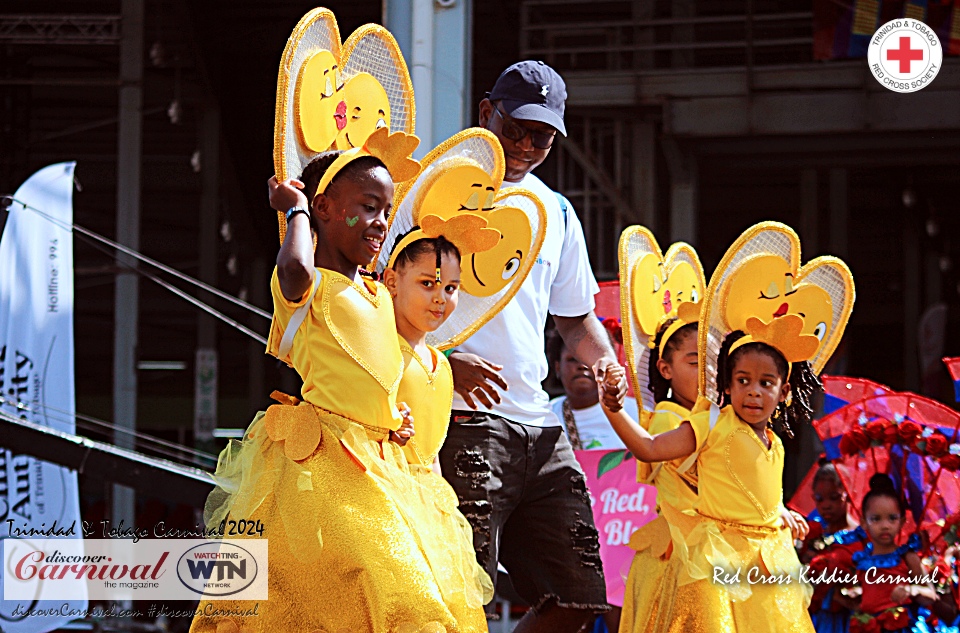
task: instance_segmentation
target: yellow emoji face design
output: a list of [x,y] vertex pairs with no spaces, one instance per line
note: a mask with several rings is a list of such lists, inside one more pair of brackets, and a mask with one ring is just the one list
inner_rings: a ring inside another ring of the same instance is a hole
[[499,230],[502,236],[498,245],[489,250],[472,254],[462,264],[462,286],[466,292],[479,297],[491,296],[504,288],[519,271],[525,257],[529,255],[523,249],[529,249],[532,237],[532,232],[529,219],[523,211],[514,207],[498,207],[491,211],[484,211],[479,214],[488,219],[488,227]]
[[822,342],[829,332],[833,319],[832,301],[828,293],[818,286],[804,282],[784,259],[775,255],[761,255],[749,258],[740,264],[727,281],[722,304],[725,308],[724,317],[729,327],[734,330],[743,330],[749,317],[756,317],[765,322],[789,314],[794,314],[803,318],[803,334],[814,335]]
[[361,146],[376,129],[389,126],[390,118],[390,105],[386,92],[378,80],[366,72],[361,72],[347,81],[345,85],[346,117],[346,127],[339,132],[336,141],[337,150],[345,150]]
[[680,303],[689,301],[698,302],[702,294],[702,284],[697,273],[689,262],[664,262],[662,258],[653,253],[649,253],[637,259],[631,277],[631,292],[635,314],[643,332],[649,336],[655,335],[658,324],[665,316],[675,312]]
[[331,148],[337,138],[338,133],[346,127],[347,106],[343,98],[343,84],[337,59],[330,51],[320,50],[311,57],[301,66],[296,93],[295,111],[301,143],[313,152],[323,152]]
[[461,158],[447,161],[437,169],[435,177],[430,178],[426,181],[417,197],[416,205],[413,212],[415,222],[419,223],[419,218],[426,215],[435,215],[446,220],[457,213],[465,211],[493,211],[496,188],[492,179],[478,164],[468,159]]
[[495,294],[507,286],[520,269],[531,243],[532,231],[528,217],[522,210],[514,207],[497,207],[494,203],[497,190],[490,175],[474,162],[467,159],[455,159],[458,164],[447,169],[438,169],[438,177],[426,182],[419,194],[414,214],[417,219],[426,215],[435,215],[445,220],[455,215],[470,213],[485,218],[489,228],[498,230],[502,236],[499,243],[492,249],[464,257],[461,263],[462,272],[461,279],[464,291],[478,297],[487,297]]

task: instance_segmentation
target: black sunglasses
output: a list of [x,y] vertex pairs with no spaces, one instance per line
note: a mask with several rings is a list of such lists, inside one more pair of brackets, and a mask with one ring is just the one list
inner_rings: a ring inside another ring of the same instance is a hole
[[511,141],[518,142],[525,138],[529,134],[531,137],[532,145],[538,149],[548,149],[551,147],[555,137],[555,132],[550,133],[533,130],[518,123],[507,115],[501,112],[498,106],[494,106],[494,110],[500,117],[502,122],[501,127],[501,131],[504,136]]

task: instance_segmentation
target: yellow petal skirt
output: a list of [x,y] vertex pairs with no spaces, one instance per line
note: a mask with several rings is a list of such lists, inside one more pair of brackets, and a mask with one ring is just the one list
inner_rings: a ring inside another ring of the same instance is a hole
[[814,633],[807,609],[812,591],[810,586],[799,581],[801,568],[788,530],[744,526],[681,513],[664,504],[661,508],[662,516],[636,532],[630,544],[637,551],[628,577],[620,629],[621,633],[741,632]]
[[[484,632],[488,629],[481,606],[493,597],[491,580],[476,563],[470,526],[457,509],[456,495],[441,477],[412,473],[399,447],[388,439],[388,430],[364,425],[305,403],[298,406],[274,406],[255,417],[242,442],[234,442],[222,452],[216,475],[219,485],[209,497],[205,514],[209,525],[216,525],[225,518],[261,521],[269,546],[269,599],[260,602],[256,618],[196,617],[191,633],[268,632],[312,633],[399,632],[407,633]],[[254,607],[253,601],[203,600],[199,606],[240,611]],[[318,444],[301,462],[290,458],[305,453],[303,436]]]

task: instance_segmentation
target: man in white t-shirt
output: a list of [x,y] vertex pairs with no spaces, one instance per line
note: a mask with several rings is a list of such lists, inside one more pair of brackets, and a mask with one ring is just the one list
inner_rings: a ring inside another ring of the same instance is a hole
[[[540,198],[547,211],[547,234],[536,262],[514,299],[495,317],[450,355],[455,392],[449,432],[440,456],[443,473],[459,495],[460,508],[473,527],[478,560],[495,579],[498,559],[509,573],[515,590],[533,606],[516,631],[575,632],[607,608],[598,538],[583,474],[541,384],[549,371],[544,349],[544,328],[549,311],[568,347],[600,374],[618,362],[605,331],[593,312],[597,286],[590,265],[580,223],[571,205],[530,172],[545,160],[558,132],[567,135],[563,119],[566,91],[562,78],[544,62],[524,61],[507,68],[479,107],[479,124],[497,135],[503,147],[506,163],[504,187],[516,185],[529,189]],[[624,379],[619,395],[609,403],[615,408],[621,407],[627,384]]]

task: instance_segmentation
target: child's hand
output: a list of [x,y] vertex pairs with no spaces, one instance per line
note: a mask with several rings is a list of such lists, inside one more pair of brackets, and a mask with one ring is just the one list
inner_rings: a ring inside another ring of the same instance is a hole
[[789,528],[793,539],[802,541],[808,535],[809,527],[804,517],[798,513],[784,508],[781,513],[782,527]]
[[910,602],[913,597],[912,587],[909,585],[898,585],[892,590],[890,598],[893,603],[898,604],[905,604]]
[[285,212],[290,208],[298,206],[307,209],[311,208],[302,190],[305,186],[301,181],[294,179],[290,179],[282,182],[278,182],[275,175],[268,180],[269,201],[271,208],[281,212]]
[[401,446],[405,446],[410,439],[415,435],[413,424],[413,417],[408,406],[405,403],[401,402],[397,404],[400,413],[403,418],[402,426],[396,431],[390,431],[390,439]]
[[592,367],[598,384],[599,396],[604,408],[612,412],[616,412],[622,409],[627,388],[625,370],[620,364],[610,362],[606,359],[601,359]]

